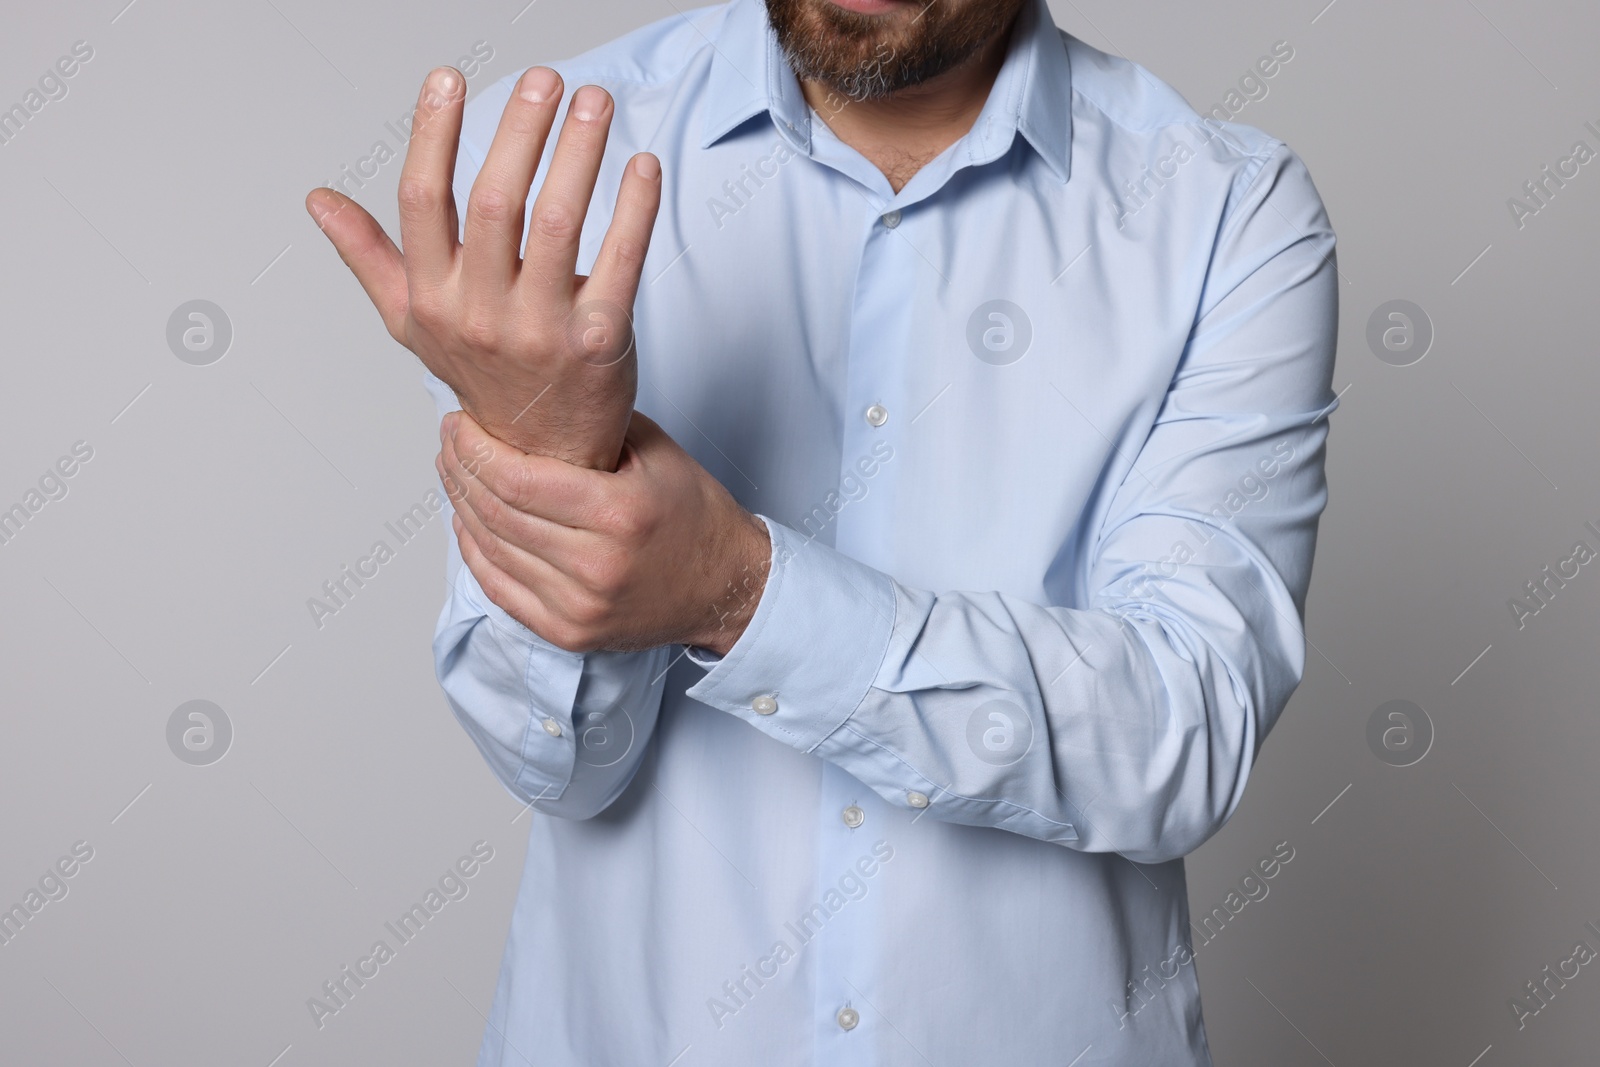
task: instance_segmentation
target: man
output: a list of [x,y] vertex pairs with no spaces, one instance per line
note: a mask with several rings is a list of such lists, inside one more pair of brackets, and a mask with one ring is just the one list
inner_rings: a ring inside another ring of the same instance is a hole
[[1150,73],[1057,31],[1042,0],[735,0],[663,20],[555,68],[534,67],[463,104],[459,73],[436,70],[425,88],[400,186],[404,258],[367,213],[325,189],[307,202],[398,338],[425,362],[443,418],[439,470],[454,506],[451,585],[434,644],[439,679],[458,717],[504,784],[533,810],[525,868],[480,1065],[1206,1065],[1182,860],[1234,811],[1260,744],[1303,674],[1303,606],[1320,512],[1337,302],[1332,230],[1304,166],[1284,145],[1248,127],[1202,119]]

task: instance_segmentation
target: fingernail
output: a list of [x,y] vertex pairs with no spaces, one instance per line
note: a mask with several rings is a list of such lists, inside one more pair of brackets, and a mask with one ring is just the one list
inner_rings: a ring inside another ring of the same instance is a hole
[[572,113],[578,119],[585,122],[594,121],[601,113],[605,106],[606,96],[605,91],[596,86],[588,85],[579,88],[572,102]]
[[446,100],[453,98],[460,84],[460,80],[454,70],[450,68],[438,68],[430,75],[429,84],[431,90],[438,94]]
[[559,77],[555,71],[546,67],[536,67],[529,70],[522,79],[519,92],[521,98],[531,103],[542,103],[556,93],[560,84]]
[[634,169],[637,174],[646,179],[653,181],[659,179],[661,172],[659,159],[650,153],[642,153],[634,160]]

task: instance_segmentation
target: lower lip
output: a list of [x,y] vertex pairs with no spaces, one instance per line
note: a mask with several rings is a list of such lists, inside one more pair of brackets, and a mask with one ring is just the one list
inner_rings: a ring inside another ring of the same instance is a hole
[[854,13],[869,15],[883,14],[915,6],[910,0],[830,0],[835,6]]

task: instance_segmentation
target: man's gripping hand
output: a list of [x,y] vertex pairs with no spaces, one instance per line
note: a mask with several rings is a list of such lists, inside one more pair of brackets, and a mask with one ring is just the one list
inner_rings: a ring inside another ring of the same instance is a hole
[[638,376],[630,314],[660,199],[660,160],[648,153],[635,154],[624,171],[613,218],[590,276],[575,275],[582,226],[596,183],[614,106],[605,90],[588,84],[574,93],[519,256],[529,190],[550,134],[563,89],[556,71],[535,66],[519,79],[469,196],[463,241],[451,188],[465,97],[465,79],[453,67],[434,70],[424,84],[399,185],[399,214],[403,254],[373,217],[350,198],[323,187],[308,194],[307,207],[376,307],[388,331],[455,392],[463,407],[489,434],[523,451],[607,472],[616,468],[633,408]]
[[695,645],[725,655],[744,631],[762,598],[773,546],[764,522],[742,508],[719,482],[645,415],[634,412],[617,471],[601,472],[507,448],[462,412],[452,412],[443,419],[437,469],[455,508],[455,528],[463,560],[489,599],[539,636],[568,651],[632,651],[671,644]]

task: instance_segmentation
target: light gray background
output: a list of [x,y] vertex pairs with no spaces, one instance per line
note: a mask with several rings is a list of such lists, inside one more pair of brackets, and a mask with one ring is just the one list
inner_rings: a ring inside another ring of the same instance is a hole
[[[10,106],[78,39],[96,55],[0,154],[6,384],[0,420],[0,508],[11,506],[79,439],[95,455],[0,554],[4,624],[0,766],[0,906],[18,900],[78,840],[95,856],[0,954],[0,1061],[79,1065],[470,1063],[490,998],[528,825],[452,718],[433,678],[428,638],[442,597],[444,530],[437,520],[318,631],[304,603],[434,484],[435,423],[413,358],[393,343],[300,202],[409,115],[423,73],[488,41],[494,53],[472,90],[536,61],[567,56],[676,9],[670,0],[393,2],[98,0],[89,4],[9,5],[0,37],[0,105]],[[1296,56],[1238,118],[1286,140],[1308,162],[1339,233],[1343,311],[1326,512],[1309,603],[1308,677],[1270,739],[1239,814],[1189,862],[1193,911],[1207,913],[1275,842],[1290,841],[1296,858],[1197,957],[1218,1065],[1591,1063],[1599,1033],[1600,968],[1588,967],[1520,1032],[1506,1003],[1600,920],[1595,632],[1600,567],[1588,567],[1520,631],[1506,602],[1600,523],[1594,406],[1599,160],[1519,231],[1505,202],[1600,123],[1599,15],[1578,5],[1504,0],[1221,2],[1058,0],[1056,21],[1093,44],[1137,59],[1207,109],[1280,39]],[[480,838],[496,850],[472,886],[319,1032],[304,1004]],[[171,311],[196,297],[221,304],[236,329],[231,351],[211,367],[180,363],[164,340]],[[201,768],[175,758],[164,731],[175,707],[197,697],[224,707],[236,734],[224,760]],[[1369,315],[1395,298],[1417,302],[1437,329],[1427,358],[1402,368],[1380,361],[1365,341]],[[1368,716],[1394,698],[1425,708],[1437,735],[1421,763],[1394,768],[1368,749]],[[362,196],[392,224],[395,161]]]

